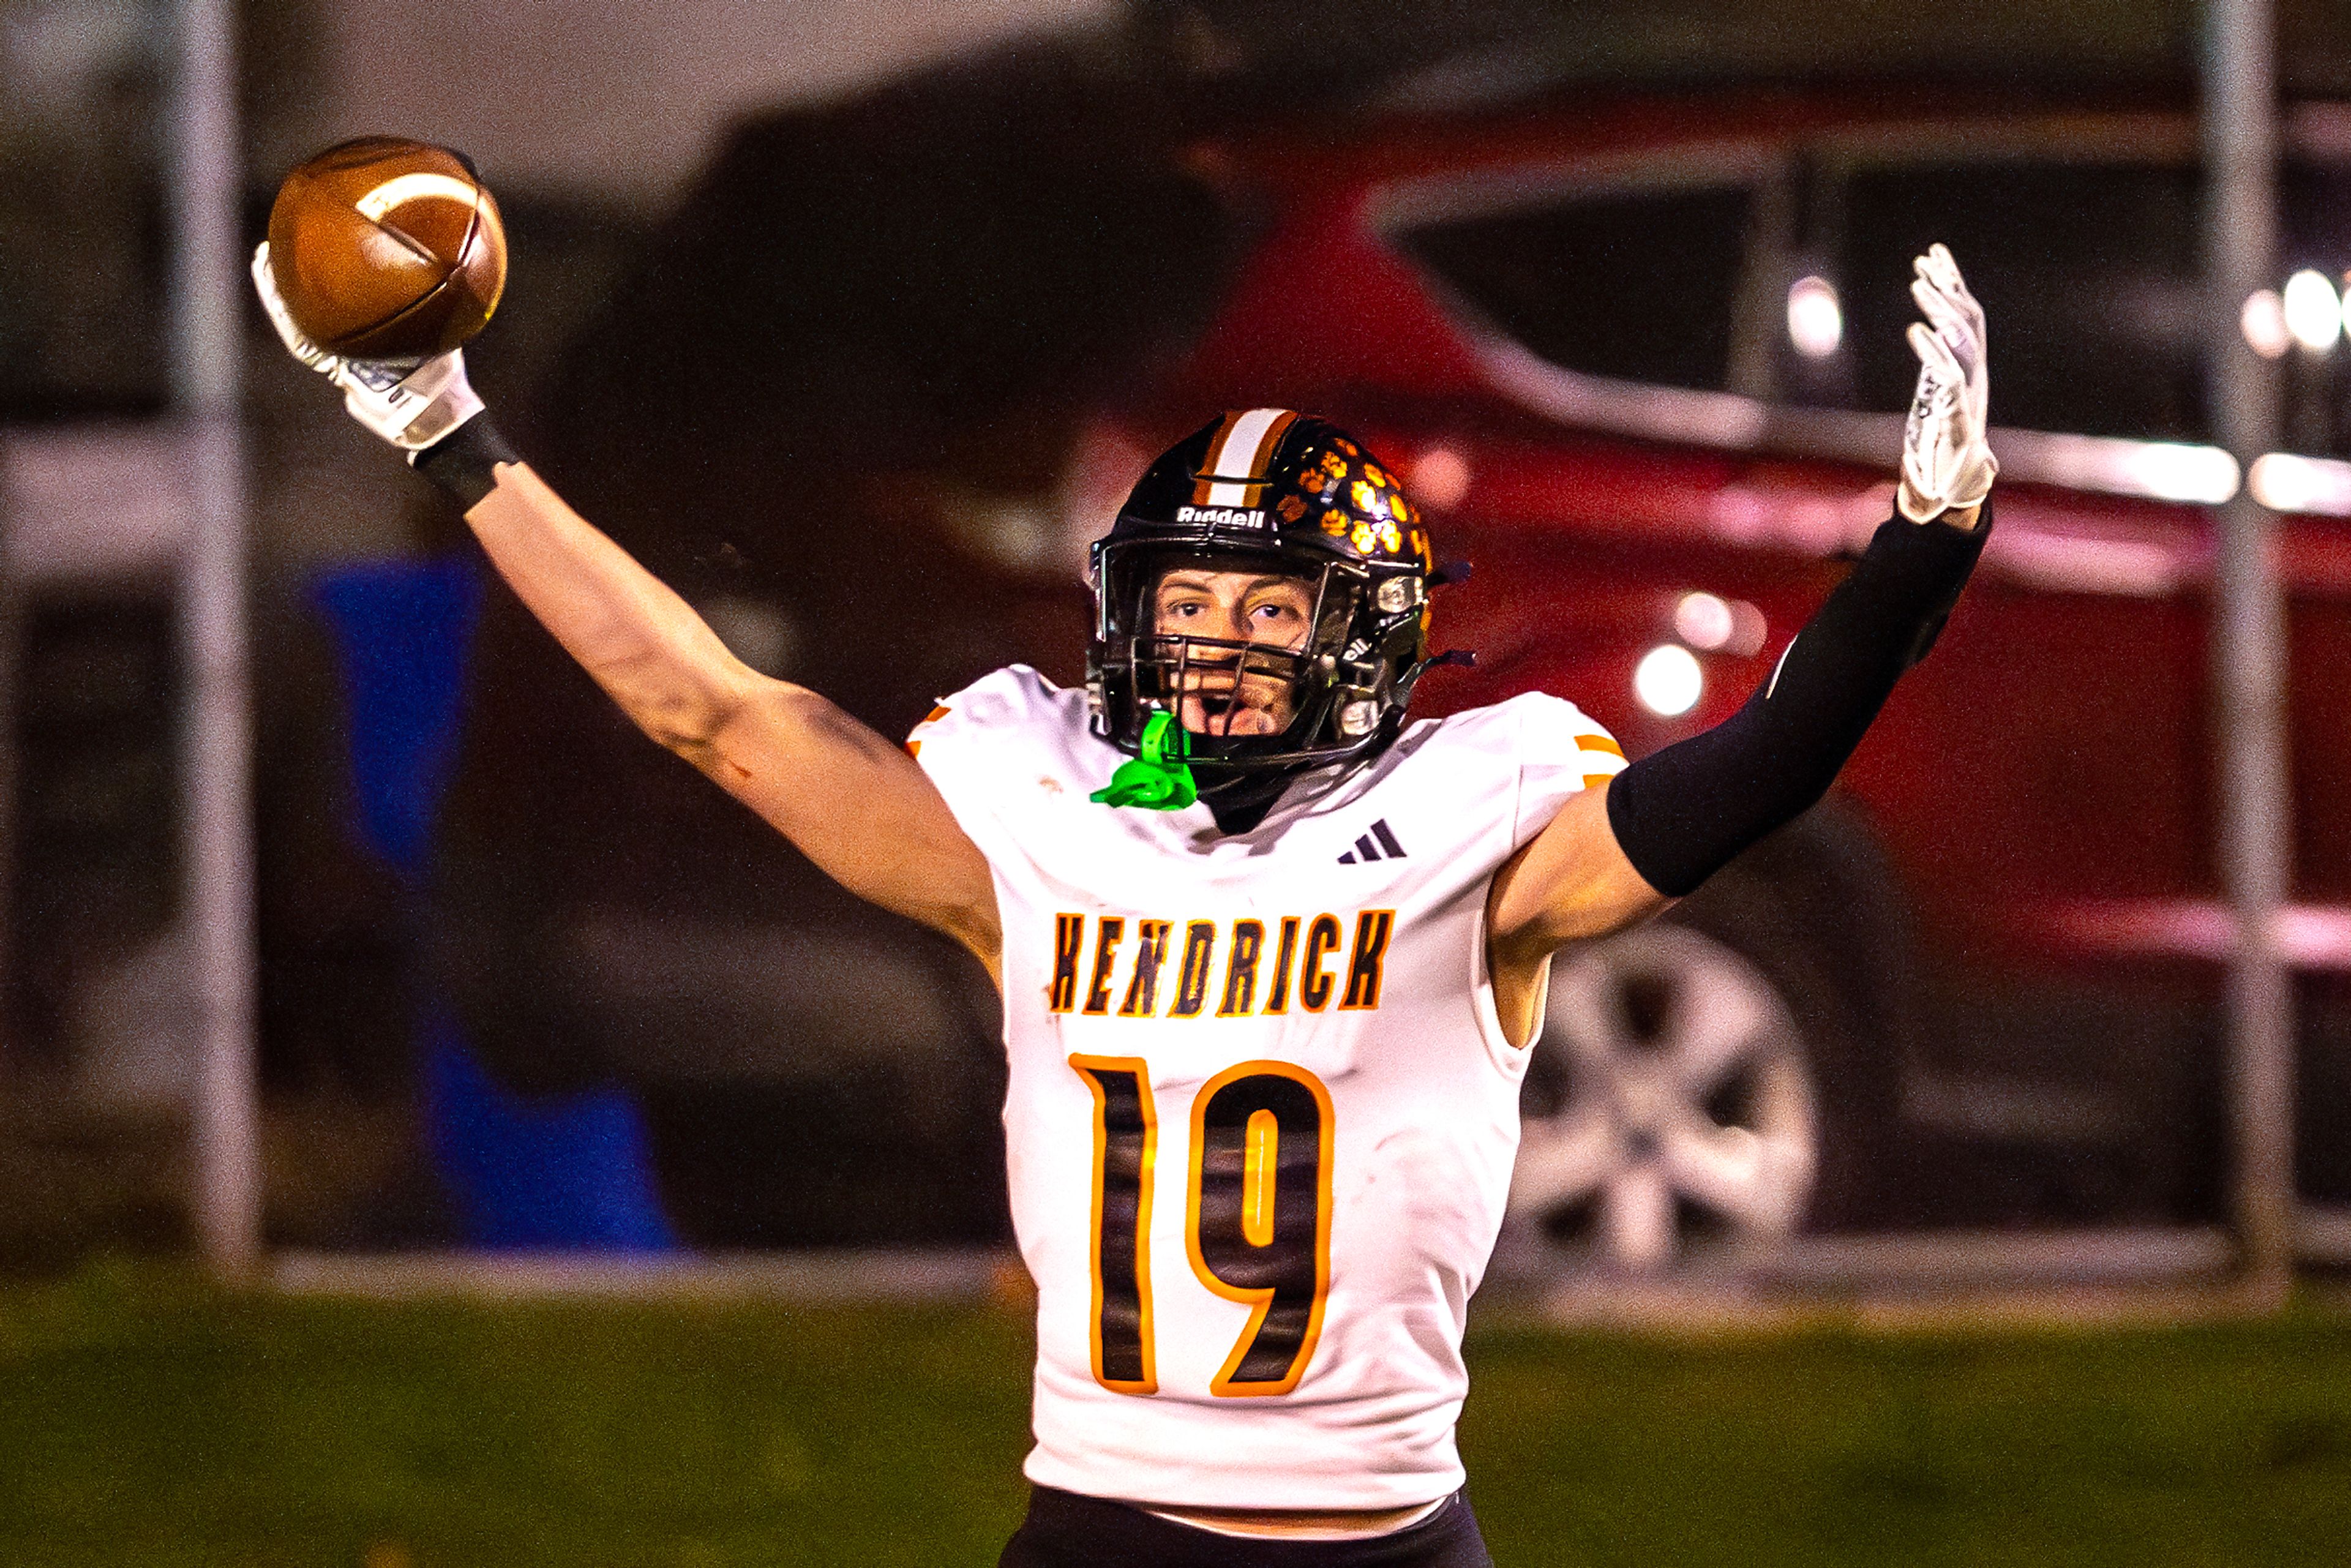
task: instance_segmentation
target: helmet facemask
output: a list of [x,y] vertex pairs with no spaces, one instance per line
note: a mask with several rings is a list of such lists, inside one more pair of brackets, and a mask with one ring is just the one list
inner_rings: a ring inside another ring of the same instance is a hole
[[[1296,555],[1195,548],[1134,541],[1105,544],[1096,555],[1098,624],[1090,685],[1100,698],[1097,730],[1123,750],[1135,751],[1152,714],[1167,714],[1180,729],[1184,758],[1212,777],[1216,774],[1315,765],[1356,756],[1378,741],[1395,671],[1367,631],[1374,574],[1339,559],[1301,560]],[[1311,605],[1306,639],[1300,646],[1168,632],[1158,623],[1158,589],[1167,573],[1183,569],[1264,573],[1303,584]],[[1274,716],[1272,731],[1232,733],[1245,709]]]

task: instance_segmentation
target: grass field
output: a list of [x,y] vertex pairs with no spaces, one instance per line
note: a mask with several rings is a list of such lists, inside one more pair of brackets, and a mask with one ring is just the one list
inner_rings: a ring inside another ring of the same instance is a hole
[[[989,1564],[1020,1508],[1029,1346],[1025,1323],[1008,1311],[550,1303],[378,1305],[225,1296],[169,1276],[98,1270],[64,1284],[0,1289],[0,1563],[431,1568],[434,1565]],[[2351,1561],[2351,1322],[2307,1312],[2271,1326],[1914,1339],[1819,1333],[1702,1345],[1510,1329],[1473,1334],[1474,1391],[1462,1430],[1476,1500],[1499,1564],[2303,1564]]]

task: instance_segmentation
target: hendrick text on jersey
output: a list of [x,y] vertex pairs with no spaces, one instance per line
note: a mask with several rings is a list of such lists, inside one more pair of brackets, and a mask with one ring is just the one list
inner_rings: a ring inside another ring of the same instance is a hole
[[1292,1011],[1378,1009],[1386,953],[1395,928],[1395,909],[1221,920],[1056,913],[1046,1003],[1052,1013],[1128,1019],[1267,1016]]

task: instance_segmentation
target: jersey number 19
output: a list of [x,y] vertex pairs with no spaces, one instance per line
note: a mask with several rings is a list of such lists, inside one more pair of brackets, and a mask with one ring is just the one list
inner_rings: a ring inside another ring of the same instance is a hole
[[[1331,1099],[1323,1084],[1301,1066],[1254,1060],[1228,1068],[1206,1082],[1193,1103],[1186,1240],[1190,1264],[1202,1284],[1217,1295],[1253,1308],[1249,1323],[1210,1385],[1214,1395],[1231,1397],[1288,1394],[1294,1388],[1315,1348],[1329,1286],[1329,1239],[1333,1128]],[[1157,1393],[1149,1249],[1157,1121],[1147,1067],[1141,1059],[1073,1055],[1068,1060],[1092,1091],[1096,1107],[1092,1232],[1092,1365],[1096,1381],[1116,1393]]]

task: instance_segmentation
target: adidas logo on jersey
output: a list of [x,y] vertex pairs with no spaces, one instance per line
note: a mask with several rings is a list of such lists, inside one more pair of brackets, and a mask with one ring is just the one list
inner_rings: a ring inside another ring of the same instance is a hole
[[1336,913],[1278,917],[1271,925],[1258,919],[1207,920],[1177,921],[1065,913],[1055,915],[1052,977],[1045,991],[1050,1012],[1133,1019],[1281,1015],[1295,1006],[1305,1011],[1376,1009],[1380,1005],[1385,955],[1395,926],[1393,908],[1356,911],[1351,944],[1345,924]]
[[1404,858],[1406,852],[1384,819],[1374,821],[1369,832],[1356,840],[1353,848],[1338,857],[1338,864],[1353,864]]

